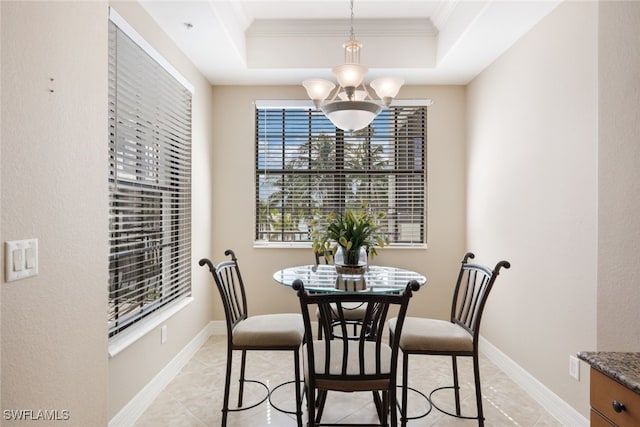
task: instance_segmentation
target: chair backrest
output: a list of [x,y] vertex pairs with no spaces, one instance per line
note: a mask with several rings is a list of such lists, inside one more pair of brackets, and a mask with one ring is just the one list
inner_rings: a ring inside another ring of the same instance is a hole
[[[299,298],[305,329],[306,357],[310,380],[314,382],[324,380],[334,383],[338,381],[348,381],[386,380],[395,384],[395,378],[400,332],[404,322],[409,300],[414,292],[419,289],[419,284],[414,280],[409,282],[404,292],[397,294],[384,294],[349,292],[310,293],[305,290],[303,282],[298,279],[292,284]],[[366,312],[358,336],[354,337],[347,332],[348,323],[343,306],[350,303],[366,303]],[[314,338],[309,312],[311,308],[315,313],[314,306],[320,311],[322,319],[333,319],[341,325],[341,333],[334,334],[329,322],[322,322],[323,339]],[[393,342],[389,345],[382,340],[387,315],[391,306],[397,306],[398,310],[396,332]],[[311,344],[314,351],[309,349]]]
[[231,256],[231,260],[225,260],[214,266],[210,260],[204,258],[199,261],[200,266],[207,265],[213,277],[219,291],[222,301],[225,313],[228,337],[231,337],[233,329],[237,324],[248,317],[246,295],[236,256],[232,250],[229,249],[224,252],[226,256]]
[[510,263],[506,261],[502,261],[498,262],[493,270],[486,266],[482,265],[469,263],[468,260],[475,257],[474,253],[468,252],[464,257],[462,261],[454,292],[451,314],[451,321],[459,325],[468,331],[472,335],[476,344],[479,336],[479,332],[482,315],[487,299],[498,275],[501,268],[510,268]]

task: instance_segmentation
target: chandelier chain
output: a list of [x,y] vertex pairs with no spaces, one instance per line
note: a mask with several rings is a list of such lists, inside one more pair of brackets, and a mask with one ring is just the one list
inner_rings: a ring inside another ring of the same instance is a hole
[[354,14],[353,10],[354,0],[350,0],[350,40],[355,40],[354,25]]
[[316,108],[320,108],[325,115],[337,128],[351,132],[359,130],[369,125],[385,106],[389,106],[403,84],[404,80],[393,77],[381,77],[372,81],[370,85],[375,91],[379,99],[375,100],[368,92],[364,78],[368,69],[360,63],[360,51],[363,44],[355,39],[354,20],[354,0],[350,0],[350,39],[343,44],[344,54],[344,63],[331,69],[338,81],[338,88],[334,91],[336,86],[333,82],[322,79],[308,79],[302,82]]

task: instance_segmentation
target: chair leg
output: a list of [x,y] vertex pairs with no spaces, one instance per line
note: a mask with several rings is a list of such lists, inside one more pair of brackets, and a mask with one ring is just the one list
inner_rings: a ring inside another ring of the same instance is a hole
[[481,388],[480,379],[480,373],[479,360],[477,354],[473,356],[474,375],[474,379],[476,392],[477,414],[478,418],[478,423],[479,427],[484,427],[484,422],[483,409]]
[[402,392],[401,401],[400,416],[401,426],[406,426],[407,420],[407,413],[408,391],[408,362],[409,356],[407,352],[403,352],[403,359],[402,382]]
[[457,359],[455,355],[452,355],[452,366],[454,382],[454,389],[456,409],[456,413],[459,417],[461,415],[460,400],[460,395],[458,375]]
[[224,427],[227,425],[227,419],[229,407],[228,405],[229,401],[230,389],[230,385],[232,366],[233,350],[228,346],[226,367],[225,384],[222,413],[222,420],[221,425]]
[[382,422],[381,424],[386,427],[390,426],[389,425],[389,392],[390,391],[386,390],[382,392]]
[[389,393],[389,405],[388,405],[390,413],[390,423],[392,427],[397,427],[397,388],[395,384],[394,384]]
[[305,385],[306,394],[307,398],[307,410],[308,414],[307,425],[309,427],[315,427],[316,423],[315,418],[316,394],[316,389],[312,388]]
[[298,427],[302,427],[302,402],[300,382],[300,368],[299,351],[297,348],[294,352],[294,359],[295,381],[296,405],[296,415]]
[[327,390],[320,390],[319,392],[318,390],[317,405],[318,407],[316,416],[315,417],[315,423],[319,424],[321,419],[326,401],[327,395]]
[[378,391],[372,391],[373,398],[374,402],[378,415],[381,425],[382,425],[384,418],[384,409],[383,407],[384,403],[380,398]]
[[243,394],[243,390],[245,381],[245,376],[246,354],[246,350],[242,350],[241,365],[240,373],[239,386],[238,403],[238,407],[242,407]]

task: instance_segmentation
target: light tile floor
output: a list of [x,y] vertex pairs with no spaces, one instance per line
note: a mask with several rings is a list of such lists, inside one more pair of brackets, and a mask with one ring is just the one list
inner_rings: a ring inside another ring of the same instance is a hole
[[[208,341],[157,398],[136,423],[134,427],[211,427],[220,425],[226,353],[226,337],[213,335]],[[536,427],[563,426],[485,357],[481,356],[481,372],[486,426],[509,426]],[[376,422],[376,412],[370,393],[329,393],[322,422],[362,423]],[[247,378],[261,379],[272,386],[293,379],[293,357],[291,352],[249,352],[247,359]],[[423,390],[430,390],[436,387],[451,384],[450,357],[411,356],[410,361],[411,386]],[[295,416],[281,413],[266,402],[253,409],[228,414],[228,427],[275,426],[281,427],[297,426]],[[460,358],[462,405],[467,414],[475,414],[472,367],[469,358]],[[408,426],[477,426],[477,421],[455,419],[434,410],[424,418],[408,422]],[[284,409],[293,410],[295,406],[293,385],[287,385],[276,391],[273,397],[273,403]],[[245,405],[260,399],[264,392],[258,385],[245,385]],[[410,414],[417,415],[428,406],[413,393],[409,401]],[[444,408],[453,408],[453,394],[443,390],[444,395],[436,401]],[[231,404],[237,399],[237,388],[231,387]],[[235,368],[239,363],[239,351],[234,360]],[[237,385],[237,370],[231,384]]]

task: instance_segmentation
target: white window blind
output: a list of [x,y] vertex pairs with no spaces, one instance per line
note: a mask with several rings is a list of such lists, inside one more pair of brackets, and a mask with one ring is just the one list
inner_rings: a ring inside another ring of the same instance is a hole
[[426,149],[427,109],[424,102],[404,102],[402,106],[394,106],[384,109],[369,127],[351,134],[335,128],[321,112],[314,109],[292,106],[271,106],[260,103],[256,109],[256,153],[255,157],[256,219],[255,238],[257,242],[310,242],[309,220],[313,218],[320,221],[331,212],[342,212],[346,209],[359,209],[365,201],[371,211],[387,213],[382,225],[392,245],[423,245],[426,241]]
[[108,307],[109,337],[114,336],[160,308],[190,295],[191,287],[191,91],[187,88],[117,26],[111,21],[109,27],[109,148],[108,152],[109,172],[109,281]]

